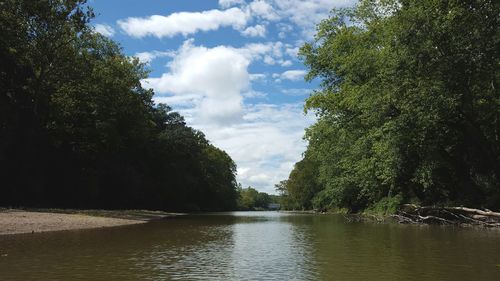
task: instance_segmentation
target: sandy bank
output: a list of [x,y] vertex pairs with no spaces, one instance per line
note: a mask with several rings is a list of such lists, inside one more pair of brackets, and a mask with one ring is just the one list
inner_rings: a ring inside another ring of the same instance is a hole
[[87,214],[70,214],[60,213],[38,212],[33,212],[18,210],[5,210],[0,212],[0,235],[10,234],[31,233],[66,230],[85,229],[108,227],[128,225],[145,223],[149,220],[143,219],[129,219],[108,217],[85,215]]

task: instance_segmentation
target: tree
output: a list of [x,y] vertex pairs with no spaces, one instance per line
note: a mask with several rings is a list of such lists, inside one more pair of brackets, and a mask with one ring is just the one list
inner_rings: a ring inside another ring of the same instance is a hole
[[238,209],[243,210],[267,209],[269,204],[272,203],[272,196],[264,192],[260,192],[253,188],[252,187],[244,188],[239,187],[238,192],[239,196],[238,205]]
[[412,0],[361,1],[356,8],[335,10],[330,18],[320,24],[314,41],[303,46],[300,53],[309,69],[307,79],[321,78],[321,88],[306,100],[306,109],[317,112],[318,121],[305,132],[309,143],[307,154],[318,163],[318,181],[324,188],[316,194],[313,200],[318,206],[347,208],[353,211],[359,211],[388,198],[402,197],[402,202],[418,202],[424,204],[465,204],[479,207],[500,208],[500,137],[498,80],[499,36],[496,28],[499,19],[498,6],[492,1],[470,1],[466,2],[429,0],[421,1]]
[[300,161],[296,163],[289,176],[288,180],[280,182],[276,187],[282,198],[284,208],[289,209],[296,209],[303,210],[312,209],[313,205],[312,199],[313,199],[315,195],[323,189],[322,185],[319,182],[317,177],[318,171],[318,163],[307,156]]
[[89,23],[94,15],[84,0],[49,0],[33,1],[8,0],[0,2],[0,29],[2,36],[0,40],[0,142],[0,205],[41,207],[102,208],[137,208],[175,210],[225,210],[234,208],[236,201],[235,164],[226,153],[210,144],[202,133],[187,126],[182,116],[172,110],[169,106],[152,102],[153,91],[141,87],[141,80],[147,77],[148,72],[137,59],[126,56],[117,44],[95,32]]

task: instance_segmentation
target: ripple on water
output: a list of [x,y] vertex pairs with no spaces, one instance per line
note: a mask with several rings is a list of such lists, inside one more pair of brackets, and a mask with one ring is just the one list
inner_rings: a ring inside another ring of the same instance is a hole
[[348,223],[341,216],[323,215],[305,215],[274,212],[243,212],[239,213],[188,216],[136,226],[95,230],[45,233],[4,237],[0,236],[0,280],[18,281],[41,280],[117,280],[121,281],[138,280],[335,280],[347,281],[360,280],[382,281],[413,280],[465,281],[470,280],[500,280],[500,231],[494,231],[445,227],[427,227],[361,223]]

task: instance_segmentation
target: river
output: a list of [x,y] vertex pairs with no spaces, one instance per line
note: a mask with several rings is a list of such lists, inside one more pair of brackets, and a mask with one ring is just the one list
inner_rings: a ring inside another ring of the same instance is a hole
[[500,230],[458,228],[446,226],[425,226],[348,222],[340,215],[322,215],[275,212],[235,212],[231,213],[205,214],[182,216],[146,224],[102,229],[0,236],[0,280],[121,280],[301,280],[377,281],[410,280],[491,281],[500,280]]

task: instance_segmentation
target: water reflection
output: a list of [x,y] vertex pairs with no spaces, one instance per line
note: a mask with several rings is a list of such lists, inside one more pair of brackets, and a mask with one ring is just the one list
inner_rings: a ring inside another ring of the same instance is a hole
[[155,278],[174,280],[317,280],[314,270],[314,261],[310,252],[311,247],[306,231],[285,218],[286,215],[282,215],[275,213],[249,212],[239,212],[227,214],[215,214],[193,217],[186,221],[181,235],[174,235],[174,237],[184,237],[180,241],[172,240],[157,246],[146,256],[141,260],[133,261],[141,268],[148,266],[153,267],[151,271],[156,273]]
[[375,280],[393,281],[400,280],[500,280],[500,232],[481,229],[460,229],[449,227],[429,227],[360,223],[348,223],[341,216],[321,215],[302,215],[273,212],[245,212],[243,213],[211,214],[182,217],[143,225],[95,230],[62,232],[28,235],[0,236],[0,280],[195,280]]
[[232,259],[233,268],[236,275],[236,280],[317,280],[314,270],[314,255],[311,254],[311,244],[305,231],[282,216],[268,218],[262,221],[259,220],[252,223],[238,223],[233,225],[233,232],[235,244],[233,248]]

